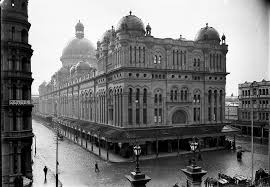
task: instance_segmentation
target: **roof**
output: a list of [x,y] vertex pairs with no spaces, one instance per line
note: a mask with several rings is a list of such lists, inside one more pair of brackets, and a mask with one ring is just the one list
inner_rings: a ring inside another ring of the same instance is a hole
[[234,134],[239,132],[239,129],[224,124],[222,125],[210,125],[206,124],[202,125],[194,125],[178,127],[168,126],[143,127],[139,128],[120,128],[112,126],[100,124],[76,119],[59,117],[54,121],[62,121],[81,129],[85,131],[93,134],[97,136],[99,135],[102,137],[111,141],[123,142],[127,142],[136,140],[147,141],[155,139],[160,139],[158,140],[165,139],[190,138],[194,136],[199,137],[207,137],[215,135],[228,134]]

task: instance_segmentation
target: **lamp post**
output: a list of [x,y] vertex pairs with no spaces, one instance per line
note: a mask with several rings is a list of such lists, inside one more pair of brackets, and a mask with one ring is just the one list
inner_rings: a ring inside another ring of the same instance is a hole
[[193,137],[193,139],[190,143],[190,147],[193,152],[193,161],[191,166],[187,166],[186,168],[180,170],[182,170],[186,176],[187,180],[187,187],[201,187],[202,177],[208,172],[204,170],[203,171],[201,167],[196,165],[195,160],[195,153],[198,146],[198,144],[197,139],[199,138]]
[[195,156],[196,156],[196,152],[198,145],[197,138],[195,137],[193,137],[192,141],[190,143],[190,147],[193,153],[192,166],[193,167],[197,166],[196,165]]
[[134,148],[134,152],[136,157],[136,172],[135,170],[136,174],[139,174],[140,173],[139,164],[139,157],[141,153],[141,147],[139,145],[135,145],[137,146],[134,146],[133,150]]
[[132,187],[145,187],[147,182],[148,182],[152,179],[140,171],[139,166],[139,157],[141,153],[141,147],[139,145],[135,145],[133,149],[134,153],[136,157],[136,167],[135,172],[131,172],[131,173],[132,174],[124,176],[130,181]]
[[56,187],[58,187],[58,137],[59,133],[58,129],[58,125],[57,124],[56,135]]

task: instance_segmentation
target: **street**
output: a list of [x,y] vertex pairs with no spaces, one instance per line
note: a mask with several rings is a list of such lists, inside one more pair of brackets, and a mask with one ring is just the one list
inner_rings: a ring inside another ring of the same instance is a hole
[[[124,176],[128,174],[135,169],[135,163],[112,163],[103,161],[96,156],[70,141],[65,138],[63,141],[59,141],[59,179],[64,186],[81,186],[106,187],[129,186],[130,184]],[[164,158],[160,158],[152,160],[148,160],[140,161],[140,170],[153,179],[146,185],[149,187],[173,186],[177,181],[180,186],[185,184],[185,175],[179,170],[185,167],[190,157],[191,156],[185,155],[184,156]],[[249,151],[244,152],[243,155],[242,162],[237,161],[235,152],[228,150],[224,150],[222,151],[214,151],[206,153],[202,153],[202,157],[203,161],[198,162],[198,165],[208,172],[206,176],[217,177],[218,172],[220,172],[232,176],[239,174],[250,177],[251,175],[251,155]],[[43,159],[49,169],[55,173],[55,155],[56,144],[54,132],[45,126],[39,121],[33,120],[33,131],[37,138],[37,155]],[[254,172],[260,168],[267,168],[267,154],[267,145],[262,145],[256,144],[256,150],[264,150],[262,151],[255,151],[254,158]],[[100,171],[99,173],[95,173],[94,166],[95,162],[97,160]],[[247,146],[247,142],[237,141],[237,145],[242,144]]]

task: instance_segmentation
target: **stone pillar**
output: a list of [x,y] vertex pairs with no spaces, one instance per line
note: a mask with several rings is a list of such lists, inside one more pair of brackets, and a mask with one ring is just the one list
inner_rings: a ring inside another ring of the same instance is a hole
[[146,183],[150,181],[151,179],[151,178],[144,174],[140,172],[140,173],[133,172],[132,171],[130,175],[125,175],[126,179],[128,179],[131,185],[131,187],[146,187]]
[[[122,122],[123,126],[126,126],[128,122],[128,98],[127,93],[124,92],[122,95],[122,114],[121,112],[122,118]],[[126,112],[123,112],[124,111]]]
[[168,153],[171,153],[172,151],[172,145],[170,140],[168,140]]
[[158,139],[156,139],[156,157],[158,157],[158,152],[159,154],[158,147]]
[[214,92],[211,92],[211,122],[215,121],[214,120]]
[[220,95],[218,91],[217,93],[217,97],[216,110],[217,114],[216,115],[216,121],[219,122],[221,121],[220,116],[220,112],[221,108],[220,103],[221,105],[220,101],[220,97],[219,99]]
[[184,174],[186,175],[187,181],[187,187],[199,187],[203,186],[201,185],[202,181],[202,177],[208,172],[204,170],[203,171],[201,167],[197,166],[188,166],[184,169],[181,169]]

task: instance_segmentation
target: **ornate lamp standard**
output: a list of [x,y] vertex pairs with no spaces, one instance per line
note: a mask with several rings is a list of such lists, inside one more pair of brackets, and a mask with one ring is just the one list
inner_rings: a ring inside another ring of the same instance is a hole
[[134,146],[133,150],[136,157],[136,167],[135,172],[131,172],[131,175],[127,175],[125,176],[129,181],[130,182],[132,187],[145,187],[145,184],[151,180],[152,179],[140,171],[139,166],[139,157],[141,153],[141,147],[139,145],[135,145],[137,146]]
[[36,155],[36,135],[34,135],[35,143],[35,157]]
[[190,147],[193,153],[192,164],[193,167],[197,166],[196,165],[196,159],[195,161],[196,152],[198,145],[198,143],[195,137],[193,137],[193,139],[190,143]]
[[141,153],[141,147],[139,145],[135,145],[137,146],[134,146],[134,151],[136,158],[136,168],[135,173],[138,174],[140,173],[139,164],[139,157]]
[[193,139],[190,143],[190,147],[193,153],[192,165],[191,166],[187,166],[185,169],[181,169],[184,174],[186,175],[187,181],[187,187],[201,187],[202,177],[208,172],[204,170],[203,171],[201,167],[196,165],[195,158],[195,153],[198,146],[197,138],[193,137]]

